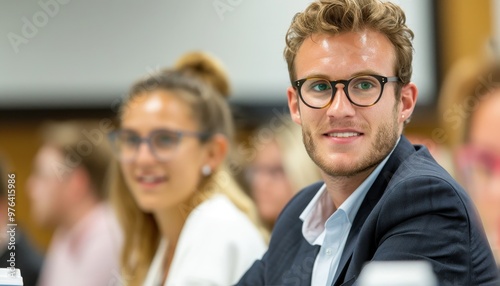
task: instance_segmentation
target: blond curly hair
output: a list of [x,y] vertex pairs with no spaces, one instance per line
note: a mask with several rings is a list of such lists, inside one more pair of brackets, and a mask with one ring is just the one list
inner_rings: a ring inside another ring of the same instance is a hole
[[412,71],[412,67],[413,49],[412,42],[414,35],[412,31],[406,26],[406,17],[402,9],[398,6],[389,2],[382,2],[378,0],[319,0],[312,3],[302,12],[295,15],[286,35],[286,46],[284,50],[284,56],[287,63],[291,82],[296,81],[296,73],[294,65],[295,57],[300,47],[306,38],[310,37],[314,34],[330,34],[334,35],[346,32],[352,32],[370,29],[377,31],[383,34],[388,38],[395,48],[396,55],[395,68],[396,74],[401,80],[403,84],[410,82]]

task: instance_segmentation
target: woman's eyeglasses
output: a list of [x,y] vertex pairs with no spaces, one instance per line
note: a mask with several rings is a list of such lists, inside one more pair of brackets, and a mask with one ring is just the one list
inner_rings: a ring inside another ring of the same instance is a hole
[[202,141],[206,141],[210,136],[210,134],[202,132],[179,131],[167,130],[164,129],[152,131],[148,136],[142,137],[132,130],[122,129],[110,133],[108,136],[114,153],[117,157],[117,159],[123,162],[130,162],[135,160],[140,146],[144,141],[149,147],[149,149],[158,161],[165,161],[171,158],[183,137],[194,137],[198,138]]

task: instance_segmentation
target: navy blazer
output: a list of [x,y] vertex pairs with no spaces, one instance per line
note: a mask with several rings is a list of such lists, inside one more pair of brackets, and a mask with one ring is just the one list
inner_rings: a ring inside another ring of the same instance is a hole
[[[434,160],[425,147],[412,144],[403,136],[388,161],[366,195],[354,220],[332,285],[354,285],[365,263],[374,260],[425,260],[431,263],[441,285],[475,286],[479,285],[500,286],[496,265],[479,218],[469,197],[461,186],[441,167]],[[256,261],[236,285],[310,285],[314,263],[320,246],[312,246],[302,236],[302,223],[299,216],[324,183],[320,182],[305,188],[292,199],[281,213],[275,225],[268,250],[261,260]]]

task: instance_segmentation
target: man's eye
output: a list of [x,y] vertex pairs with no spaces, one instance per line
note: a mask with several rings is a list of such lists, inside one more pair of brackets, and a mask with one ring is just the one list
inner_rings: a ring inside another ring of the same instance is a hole
[[331,88],[330,83],[324,80],[312,80],[308,82],[307,83],[307,90],[317,92],[321,92],[332,89]]
[[357,86],[354,86],[358,89],[365,90],[370,89],[374,87],[372,83],[368,82],[364,81],[366,82],[361,82],[355,85]]
[[329,85],[328,85],[324,83],[322,83],[314,85],[312,89],[316,91],[324,91],[329,89]]

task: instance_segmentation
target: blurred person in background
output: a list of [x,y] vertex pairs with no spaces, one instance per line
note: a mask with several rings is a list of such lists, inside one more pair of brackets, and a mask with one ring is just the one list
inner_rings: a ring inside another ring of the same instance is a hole
[[474,200],[484,225],[488,239],[491,245],[498,265],[500,266],[500,134],[497,130],[500,122],[500,62],[498,57],[490,57],[491,53],[485,53],[478,58],[474,57],[466,58],[458,62],[448,74],[443,84],[439,105],[443,128],[437,135],[436,139],[440,142],[448,142],[454,155],[455,175],[464,186]]
[[99,122],[86,121],[51,122],[45,124],[42,128],[43,143],[34,160],[32,172],[28,180],[29,195],[31,202],[33,219],[42,226],[55,229],[46,257],[39,282],[39,286],[87,286],[91,285],[100,286],[110,285],[110,281],[116,280],[119,272],[119,253],[121,242],[121,233],[116,219],[112,210],[105,201],[107,188],[106,177],[108,166],[112,156],[105,136],[110,129],[111,121],[105,119]]
[[123,279],[130,285],[232,285],[266,249],[266,230],[259,222],[257,211],[252,201],[242,190],[228,171],[226,160],[233,134],[232,118],[226,98],[229,94],[229,84],[224,70],[216,60],[205,53],[193,52],[182,57],[174,69],[164,70],[149,76],[133,85],[122,107],[119,118],[119,129],[109,135],[118,161],[112,188],[112,198],[125,234],[125,240],[121,260]]
[[299,125],[295,124],[292,120],[288,120],[277,123],[270,122],[257,130],[252,137],[252,145],[255,156],[247,170],[247,178],[249,183],[252,196],[256,203],[261,219],[271,231],[278,216],[284,207],[293,196],[304,187],[322,179],[318,168],[308,155],[302,142],[301,130]]
[[[42,257],[38,250],[31,243],[27,238],[20,226],[16,226],[13,234],[14,240],[10,240],[12,229],[7,225],[13,222],[9,222],[8,209],[10,207],[15,210],[18,202],[15,200],[16,194],[20,190],[8,187],[10,183],[8,175],[11,174],[15,175],[15,172],[11,172],[7,166],[6,160],[0,155],[0,224],[1,233],[0,238],[0,268],[7,268],[11,267],[10,262],[12,253],[14,254],[15,268],[20,269],[23,282],[25,286],[36,286],[42,264]],[[17,181],[18,177],[13,179]]]

